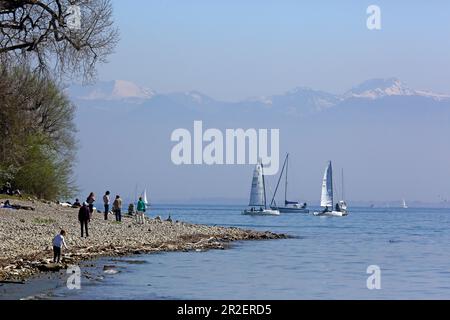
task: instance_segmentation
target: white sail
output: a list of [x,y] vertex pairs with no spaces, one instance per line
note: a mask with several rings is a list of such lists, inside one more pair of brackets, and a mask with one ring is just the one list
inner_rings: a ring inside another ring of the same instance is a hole
[[149,204],[147,198],[147,190],[145,189],[142,195],[143,202],[147,205]]
[[325,171],[323,181],[322,187],[321,206],[324,207],[333,207],[333,191],[332,170],[332,166],[331,161],[330,161]]
[[261,207],[265,205],[264,191],[263,170],[261,164],[258,163],[254,171],[251,190],[249,207],[250,206],[254,207],[258,206],[262,206]]

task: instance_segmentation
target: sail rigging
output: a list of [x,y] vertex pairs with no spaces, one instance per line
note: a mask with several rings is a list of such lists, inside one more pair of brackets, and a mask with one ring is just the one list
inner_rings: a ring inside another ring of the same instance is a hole
[[289,160],[289,154],[287,154],[286,159],[286,168],[285,185],[285,206],[286,206],[288,201],[287,200],[288,184],[288,176]]
[[147,199],[147,189],[145,189],[142,195],[143,203],[144,201],[145,205],[149,205],[149,203]]
[[402,207],[405,209],[408,209],[408,206],[405,199],[401,200],[403,201]]
[[[347,209],[347,205],[345,200],[338,201],[336,204],[336,207],[334,207],[333,180],[333,172],[332,163],[333,162],[329,161],[326,169],[324,175],[322,185],[321,203],[321,207],[326,208],[322,211],[318,212],[314,212],[314,216],[324,216],[341,217],[348,216],[349,213]],[[343,170],[342,172],[342,197],[346,196],[345,195],[344,188],[344,183]]]
[[323,181],[322,187],[321,204],[322,207],[333,207],[333,186],[332,169],[332,165],[331,161],[330,161],[325,171]]
[[254,171],[251,190],[249,206],[254,207],[261,206],[259,207],[265,206],[264,182],[264,181],[262,164],[258,163]]
[[[285,159],[280,175],[279,179],[278,180],[272,200],[270,205],[273,206],[275,203],[275,198],[279,188],[283,174],[285,170],[287,163],[289,155],[290,154],[288,154]],[[286,181],[286,185],[287,187],[287,183]],[[286,191],[285,194],[286,196]]]
[[[245,215],[252,215],[273,216],[277,216],[281,213],[277,210],[268,209],[267,206],[265,181],[263,164],[259,162],[256,166],[253,175],[251,190],[250,195],[250,199],[249,206],[252,208],[241,212]],[[260,208],[254,208],[258,206]]]
[[285,174],[285,189],[284,196],[285,194],[284,201],[284,206],[295,205],[299,205],[299,201],[289,201],[288,198],[288,187],[289,161],[289,154],[287,154],[282,168],[274,194],[271,203],[272,207],[275,203],[275,199],[282,179],[284,174]]

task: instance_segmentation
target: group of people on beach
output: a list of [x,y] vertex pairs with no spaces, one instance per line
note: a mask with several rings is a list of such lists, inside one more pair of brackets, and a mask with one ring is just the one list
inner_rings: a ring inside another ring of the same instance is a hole
[[[81,227],[81,237],[83,237],[85,232],[87,238],[89,236],[88,231],[88,224],[91,220],[95,209],[94,204],[96,201],[96,195],[92,191],[82,205],[78,198],[72,206],[74,208],[79,208],[79,214],[78,216]],[[104,220],[107,221],[111,212],[115,215],[116,222],[122,222],[122,209],[123,201],[120,195],[116,195],[115,199],[112,204],[112,209],[111,206],[111,191],[106,191],[103,197],[104,213]],[[135,214],[137,223],[141,224],[145,224],[145,219],[146,205],[140,196],[137,206],[137,212],[135,213],[129,210],[129,214]]]
[[21,191],[18,189],[14,189],[9,181],[7,181],[0,189],[0,194],[3,194],[11,196],[16,196],[21,197],[22,195]]
[[[81,203],[77,198],[71,208],[79,208],[78,217],[81,229],[81,237],[89,237],[89,231],[88,226],[92,219],[92,216],[95,210],[94,204],[96,200],[94,192],[91,192],[84,203]],[[110,197],[111,193],[110,191],[106,191],[103,197],[104,211],[104,220],[107,221],[111,211],[114,213],[116,222],[122,222],[122,206],[123,202],[120,196],[117,194],[110,210]],[[59,234],[54,237],[53,241],[54,263],[60,263],[61,250],[63,247],[67,249],[65,238],[66,233],[64,229]],[[137,204],[136,221],[139,224],[145,224],[145,219],[146,205],[141,196]],[[129,213],[133,214],[134,213],[129,211]]]

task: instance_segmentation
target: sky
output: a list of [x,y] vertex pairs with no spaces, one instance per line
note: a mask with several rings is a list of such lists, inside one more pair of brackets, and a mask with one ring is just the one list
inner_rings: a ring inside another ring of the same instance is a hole
[[[450,40],[450,1],[360,1],[309,1],[235,0],[219,1],[197,0],[135,0],[131,1],[113,0],[115,21],[120,30],[121,40],[109,63],[99,68],[99,80],[125,79],[133,81],[163,93],[167,92],[197,90],[217,99],[228,101],[234,101],[251,97],[281,93],[299,86],[305,86],[336,93],[340,93],[365,80],[372,78],[398,77],[412,87],[450,93]],[[366,23],[368,17],[367,6],[377,4],[381,10],[382,30],[368,30]]]
[[[411,88],[450,94],[450,1],[385,1],[343,0],[339,1],[205,0],[113,0],[115,22],[120,30],[121,39],[109,63],[99,66],[99,80],[128,80],[162,93],[192,91],[199,91],[220,101],[241,101],[248,98],[278,94],[303,86],[334,93],[342,93],[368,79],[397,77]],[[316,147],[328,138],[329,133],[317,134],[308,119],[291,126],[269,123],[282,129],[282,154],[292,153],[293,189],[307,199],[317,199],[325,162],[333,158],[338,168],[345,167],[348,194],[355,200],[420,200],[434,202],[442,191],[447,197],[450,151],[447,140],[448,126],[437,112],[426,121],[407,112],[392,119],[379,118],[368,127],[355,121],[347,131],[332,134],[334,150],[324,150]],[[114,124],[122,130],[111,130],[111,126],[119,117],[108,119],[103,110],[93,119],[94,110],[84,109],[79,118],[85,129],[79,132],[80,145],[79,162],[76,173],[84,194],[93,189],[98,193],[103,191],[104,185],[115,186],[121,194],[133,194],[137,180],[143,186],[149,186],[152,199],[157,201],[224,197],[244,200],[247,196],[252,168],[235,166],[231,168],[198,168],[176,167],[169,160],[171,147],[170,131],[179,128],[191,128],[193,124],[181,116],[173,117],[171,125],[166,119],[149,118],[139,125],[126,126],[137,119],[124,117],[123,124]],[[367,7],[375,4],[381,8],[381,30],[368,30],[367,25]],[[119,145],[121,154],[108,157],[106,163],[101,155],[110,155]],[[210,119],[205,126],[221,123],[223,119]],[[249,123],[227,123],[226,125],[248,127]],[[127,158],[138,149],[140,157]],[[227,183],[216,183],[223,176]],[[423,151],[419,156],[415,155],[419,147]],[[103,179],[90,179],[95,174]],[[285,138],[293,134],[294,141]],[[309,153],[304,159],[304,150]]]

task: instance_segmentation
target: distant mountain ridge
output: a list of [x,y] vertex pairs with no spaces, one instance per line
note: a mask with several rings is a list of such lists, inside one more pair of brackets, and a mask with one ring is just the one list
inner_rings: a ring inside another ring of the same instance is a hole
[[[345,168],[346,194],[349,199],[373,200],[388,199],[420,199],[432,201],[441,193],[448,199],[448,181],[450,177],[448,162],[450,155],[447,138],[450,134],[450,98],[445,95],[411,89],[396,79],[374,79],[362,83],[341,94],[335,94],[303,87],[299,87],[282,94],[230,102],[218,101],[197,91],[166,93],[158,93],[129,82],[114,81],[89,87],[71,87],[69,92],[77,108],[75,121],[78,129],[77,138],[81,147],[79,154],[80,164],[76,170],[79,182],[85,192],[105,189],[104,180],[88,178],[94,176],[107,177],[109,185],[116,185],[119,193],[131,198],[137,181],[151,188],[153,199],[167,199],[174,197],[184,200],[214,198],[217,204],[221,198],[243,199],[242,205],[248,195],[252,166],[177,166],[171,162],[171,153],[176,143],[171,138],[174,130],[185,129],[191,133],[193,147],[196,133],[192,130],[194,121],[202,121],[204,129],[217,129],[223,133],[228,129],[279,129],[280,163],[285,153],[291,154],[290,175],[292,197],[315,205],[320,197],[321,180],[326,161],[332,160],[336,168]],[[267,181],[273,192],[277,176],[272,176]],[[336,180],[339,187],[339,173]]]
[[142,87],[130,81],[118,80],[113,80],[115,81],[101,82],[91,86],[87,86],[75,85],[69,88],[68,92],[72,98],[83,100],[111,100],[134,99],[141,99],[145,100],[150,99],[157,94],[153,90]]
[[282,94],[252,98],[237,102],[228,102],[218,101],[198,91],[166,93],[162,94],[148,88],[142,87],[130,81],[118,80],[106,82],[100,82],[92,86],[86,87],[75,85],[68,89],[69,95],[77,101],[90,102],[129,102],[141,104],[150,104],[154,106],[171,104],[193,110],[207,110],[207,107],[230,106],[236,106],[244,108],[253,107],[276,110],[286,115],[305,115],[323,111],[355,99],[362,99],[369,101],[392,97],[416,97],[428,99],[435,101],[450,101],[450,95],[412,89],[396,78],[387,78],[385,79],[373,79],[365,81],[342,94],[334,94],[305,87],[298,87]]
[[449,99],[450,95],[439,94],[431,92],[416,90],[410,88],[396,78],[391,78],[387,79],[372,79],[364,82],[357,86],[353,88],[345,94],[344,93],[344,98],[361,98],[376,99],[385,97],[390,96],[420,96],[434,99],[436,100]]

